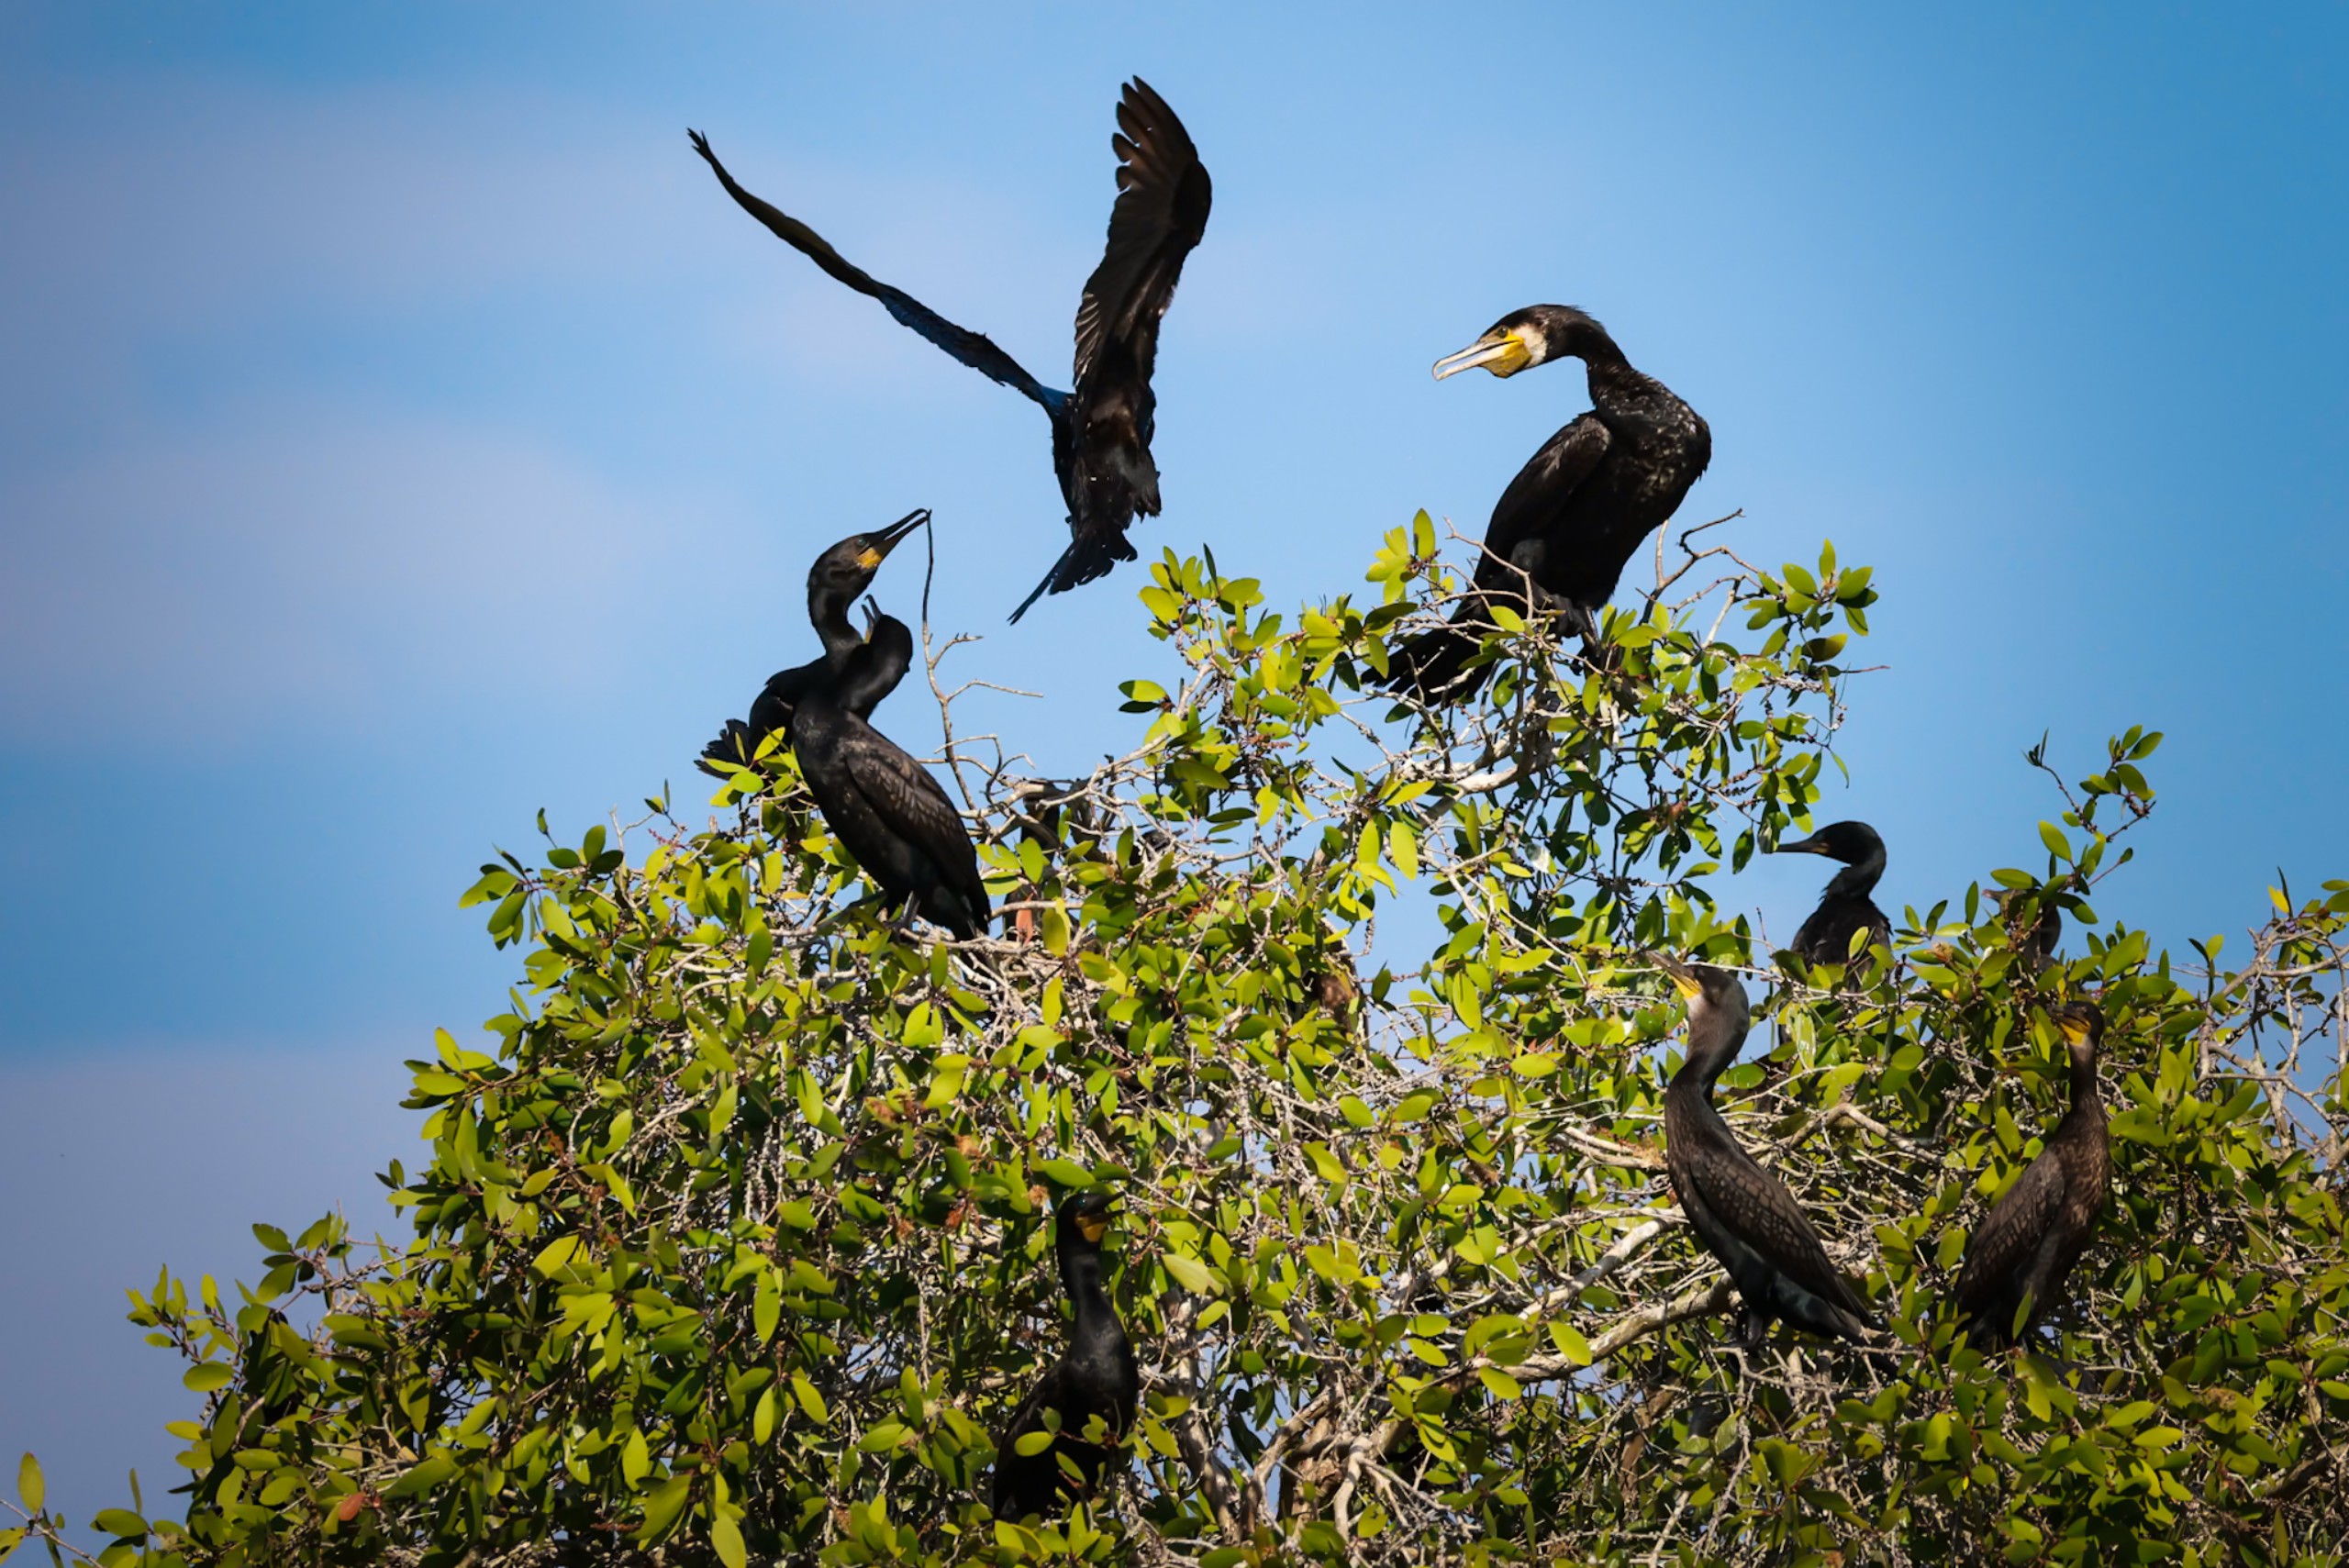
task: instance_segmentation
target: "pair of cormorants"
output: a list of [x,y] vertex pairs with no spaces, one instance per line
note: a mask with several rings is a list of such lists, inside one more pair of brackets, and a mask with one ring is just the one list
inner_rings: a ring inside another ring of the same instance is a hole
[[[850,658],[865,641],[850,620],[850,609],[867,593],[880,567],[897,544],[930,520],[930,512],[919,508],[879,531],[849,536],[821,552],[808,570],[806,607],[822,651],[815,660],[772,674],[751,705],[747,720],[729,719],[721,734],[706,746],[696,766],[712,776],[726,778],[753,763],[760,745],[773,733],[786,732],[796,705],[811,691],[840,675]],[[884,689],[873,697],[874,705],[887,693]]]
[[1490,607],[1505,605],[1528,620],[1537,612],[1556,615],[1589,646],[1598,639],[1598,617],[1631,555],[1653,531],[1670,518],[1710,460],[1710,432],[1704,419],[1661,382],[1636,370],[1606,329],[1587,313],[1571,306],[1540,304],[1507,315],[1471,345],[1434,364],[1438,380],[1476,367],[1503,379],[1561,358],[1578,358],[1585,363],[1591,407],[1553,435],[1512,479],[1493,509],[1468,597],[1453,613],[1450,625],[1421,635],[1399,652],[1387,672],[1389,687],[1414,690],[1423,700],[1465,697],[1481,684],[1483,672],[1465,669],[1494,626]]
[[963,363],[1034,400],[1049,416],[1054,469],[1065,504],[1072,542],[1010,618],[1016,622],[1041,594],[1063,592],[1106,575],[1117,562],[1136,558],[1125,531],[1135,519],[1161,512],[1159,475],[1151,451],[1156,406],[1152,384],[1160,323],[1172,300],[1185,261],[1203,235],[1212,201],[1211,181],[1182,122],[1156,92],[1137,77],[1122,89],[1112,147],[1118,158],[1117,188],[1103,258],[1084,285],[1076,313],[1073,392],[1047,388],[985,335],[964,328],[847,261],[813,229],[739,185],[698,131],[688,132],[695,147],[738,205],[839,282],[878,301],[894,318]]
[[861,636],[849,622],[848,610],[896,544],[930,517],[924,509],[876,533],[851,536],[822,551],[808,573],[808,613],[825,651],[817,659],[771,676],[745,720],[730,720],[696,765],[723,778],[750,764],[768,733],[782,730],[827,825],[887,902],[968,940],[985,929],[991,910],[972,840],[948,795],[926,768],[868,723],[869,716],[907,673],[914,654],[911,630],[867,599],[867,627]]
[[[1743,985],[1726,969],[1651,955],[1687,1002],[1685,1061],[1665,1089],[1664,1118],[1667,1173],[1688,1222],[1736,1284],[1742,1307],[1744,1342],[1756,1346],[1772,1320],[1782,1319],[1836,1340],[1865,1340],[1875,1327],[1863,1298],[1831,1261],[1791,1192],[1742,1148],[1712,1103],[1713,1084],[1739,1054],[1751,1020]],[[1954,1295],[1962,1325],[1976,1349],[2008,1345],[2040,1321],[2093,1235],[2110,1184],[2110,1154],[2095,1065],[2104,1021],[2093,1006],[2071,1002],[2052,1012],[2070,1058],[2071,1106],[2032,1162],[1993,1207],[1971,1236]]]

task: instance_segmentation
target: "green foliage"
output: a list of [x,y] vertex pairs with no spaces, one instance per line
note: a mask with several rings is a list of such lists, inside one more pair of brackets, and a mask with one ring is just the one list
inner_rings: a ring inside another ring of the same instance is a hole
[[[2277,908],[2242,970],[2179,970],[2088,902],[2154,797],[2143,768],[2160,738],[2131,730],[2035,836],[2040,870],[1999,870],[1842,965],[1786,978],[1705,882],[1809,823],[1875,590],[1832,554],[1768,573],[1692,540],[1642,604],[1612,613],[1597,668],[1527,626],[1495,638],[1485,693],[1455,712],[1400,713],[1368,683],[1453,590],[1426,516],[1388,536],[1368,575],[1378,595],[1269,614],[1256,584],[1170,554],[1140,595],[1182,679],[1123,684],[1137,744],[1085,780],[1040,792],[965,754],[952,759],[1007,915],[1002,936],[957,945],[880,928],[784,755],[732,779],[698,830],[670,814],[487,866],[466,896],[525,977],[482,1051],[443,1035],[412,1072],[432,1161],[385,1177],[413,1239],[362,1243],[332,1216],[294,1237],[266,1226],[257,1288],[161,1279],[133,1316],[185,1360],[201,1417],[174,1425],[195,1487],[184,1524],[111,1510],[106,1563],[1385,1562],[2338,1562],[2349,1522],[2339,1466],[2349,1394],[2338,1006],[2349,884]],[[1659,1106],[1676,1009],[1641,952],[1656,946],[1756,966],[1757,1030],[1721,1097],[1739,1136],[1786,1177],[1891,1327],[1881,1347],[1835,1350],[1785,1332],[1749,1357],[1725,1333],[1731,1292],[1681,1219],[1661,1174]],[[993,1520],[982,1501],[995,1437],[1063,1337],[1048,1217],[1064,1192],[1100,1184],[1123,1195],[1110,1283],[1146,1369],[1131,1479],[1089,1510],[1033,1527]],[[1957,1342],[1943,1303],[1970,1224],[2026,1163],[2064,1103],[2049,1004],[2087,994],[2105,1008],[2117,1198],[2048,1337],[1991,1360]],[[2043,968],[2028,940],[2047,907],[2070,920],[2068,951]],[[1403,967],[1377,917],[1402,908],[1431,951]],[[21,1513],[54,1541],[29,1459]]]

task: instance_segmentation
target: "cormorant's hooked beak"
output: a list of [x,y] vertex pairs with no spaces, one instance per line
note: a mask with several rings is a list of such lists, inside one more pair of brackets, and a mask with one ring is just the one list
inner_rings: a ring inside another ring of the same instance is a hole
[[1439,381],[1469,369],[1482,366],[1497,377],[1507,378],[1530,366],[1533,358],[1525,339],[1514,332],[1496,332],[1488,333],[1469,347],[1439,360],[1433,367],[1433,376]]
[[865,599],[863,607],[865,621],[863,640],[869,644],[876,628],[881,613],[874,597],[868,595]]
[[1080,1233],[1089,1244],[1098,1245],[1106,1235],[1111,1221],[1111,1211],[1115,1199],[1104,1194],[1087,1199],[1074,1217],[1074,1222]]
[[1687,1000],[1694,1001],[1702,995],[1702,988],[1690,966],[1681,961],[1662,952],[1650,951],[1644,956],[1671,980],[1675,989]]
[[1799,840],[1780,843],[1771,853],[1806,853],[1828,856],[1831,852],[1819,833],[1815,833]]
[[867,571],[876,569],[899,542],[916,529],[927,524],[932,516],[928,508],[919,508],[870,537],[868,544],[857,558],[859,566]]

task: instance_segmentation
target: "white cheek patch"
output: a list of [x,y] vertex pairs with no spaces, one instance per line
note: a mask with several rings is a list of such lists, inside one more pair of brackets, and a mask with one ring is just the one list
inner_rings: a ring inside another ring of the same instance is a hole
[[1546,335],[1537,327],[1528,324],[1515,328],[1515,334],[1522,344],[1529,357],[1528,364],[1540,363],[1547,358]]

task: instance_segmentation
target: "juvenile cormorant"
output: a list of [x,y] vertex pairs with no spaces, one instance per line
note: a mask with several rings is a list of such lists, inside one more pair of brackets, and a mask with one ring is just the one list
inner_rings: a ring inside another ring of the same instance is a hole
[[1103,258],[1085,284],[1076,313],[1073,394],[1047,388],[987,338],[953,324],[896,288],[881,283],[846,261],[815,231],[737,184],[699,132],[688,133],[726,189],[743,208],[838,281],[879,301],[893,317],[961,361],[1039,403],[1051,421],[1054,468],[1068,512],[1072,541],[1042,581],[1010,617],[1015,623],[1043,592],[1060,593],[1106,575],[1117,562],[1136,558],[1125,532],[1134,519],[1161,512],[1159,475],[1151,454],[1156,401],[1151,387],[1160,323],[1172,299],[1185,260],[1202,237],[1211,205],[1210,179],[1180,120],[1155,91],[1137,77],[1123,88],[1111,144],[1119,159],[1118,188]]
[[[2105,1023],[2099,1009],[2073,1002],[2051,1013],[2066,1044],[2072,1103],[2032,1162],[1993,1207],[1970,1236],[1954,1294],[1962,1322],[1976,1348],[1987,1351],[2009,1346],[2041,1321],[2093,1235],[2110,1190],[2110,1162],[2106,1118],[2099,1089],[2096,1061]],[[2018,1331],[2015,1320],[2028,1300],[2028,1316]]]
[[917,913],[965,940],[985,929],[991,911],[973,842],[951,800],[930,772],[860,717],[900,681],[912,661],[912,635],[904,622],[875,610],[869,638],[850,655],[838,677],[817,683],[798,699],[787,733],[802,772],[827,825],[891,905]]
[[1492,624],[1481,607],[1486,595],[1525,612],[1525,580],[1531,577],[1539,608],[1561,613],[1587,643],[1597,640],[1597,615],[1612,594],[1628,560],[1650,533],[1671,517],[1710,460],[1710,433],[1703,418],[1662,384],[1634,369],[1599,322],[1577,308],[1547,305],[1526,307],[1505,317],[1471,346],[1435,363],[1438,380],[1475,366],[1504,378],[1564,356],[1585,361],[1591,407],[1552,436],[1511,481],[1494,507],[1473,581],[1479,593],[1456,609],[1451,626],[1420,636],[1397,657],[1389,682],[1435,696],[1452,689]]
[[1710,965],[1691,965],[1657,953],[1652,957],[1687,1000],[1686,1058],[1664,1095],[1665,1153],[1671,1184],[1693,1229],[1735,1282],[1744,1308],[1743,1340],[1749,1348],[1759,1345],[1771,1319],[1783,1319],[1830,1337],[1858,1340],[1871,1329],[1865,1303],[1828,1257],[1816,1233],[1787,1188],[1742,1150],[1712,1104],[1713,1083],[1734,1062],[1748,1030],[1751,1014],[1743,987],[1731,973]]
[[[1138,1405],[1139,1375],[1136,1359],[1103,1284],[1100,1244],[1110,1222],[1110,1198],[1095,1193],[1068,1199],[1056,1216],[1054,1247],[1063,1287],[1075,1311],[1068,1352],[1046,1373],[1018,1409],[998,1448],[993,1478],[992,1508],[997,1518],[1016,1520],[1032,1515],[1057,1515],[1070,1499],[1095,1496],[1119,1451],[1115,1445],[1131,1427]],[[1044,1414],[1048,1409],[1058,1413],[1059,1434],[1037,1454],[1019,1452],[1019,1439],[1047,1429]],[[1083,1435],[1095,1416],[1102,1419],[1109,1443],[1087,1442]]]
[[1852,962],[1851,944],[1857,932],[1867,931],[1871,942],[1890,942],[1890,921],[1869,896],[1887,868],[1886,845],[1872,826],[1854,820],[1832,823],[1802,840],[1778,845],[1776,853],[1815,853],[1844,863],[1826,885],[1818,906],[1798,929],[1789,950],[1812,965]]
[[[822,677],[836,673],[863,639],[849,620],[849,609],[870,586],[881,564],[898,543],[931,518],[924,507],[875,532],[855,534],[827,548],[809,568],[807,587],[807,614],[825,651],[816,660],[773,674],[751,706],[748,720],[729,719],[720,735],[705,747],[696,767],[714,777],[726,778],[750,765],[759,745],[770,732],[787,728],[794,707]],[[858,717],[870,717],[869,706]]]

